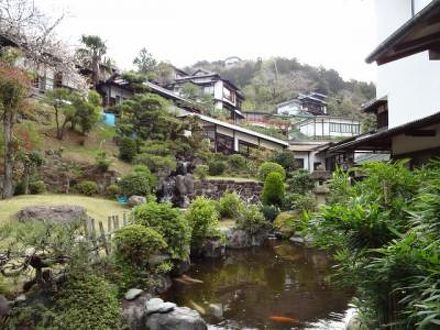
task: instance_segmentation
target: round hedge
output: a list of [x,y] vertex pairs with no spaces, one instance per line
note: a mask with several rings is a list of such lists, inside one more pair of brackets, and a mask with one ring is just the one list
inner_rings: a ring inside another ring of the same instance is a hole
[[259,168],[259,178],[263,183],[265,180],[269,173],[275,172],[280,174],[283,181],[285,180],[286,176],[286,172],[284,168],[280,165],[276,163],[270,162],[264,162]]

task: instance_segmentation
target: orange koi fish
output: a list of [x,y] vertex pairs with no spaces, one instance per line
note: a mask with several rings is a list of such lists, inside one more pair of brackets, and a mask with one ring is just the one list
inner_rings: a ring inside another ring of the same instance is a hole
[[300,322],[296,319],[284,316],[272,316],[271,315],[270,320],[278,323],[287,324],[297,324]]

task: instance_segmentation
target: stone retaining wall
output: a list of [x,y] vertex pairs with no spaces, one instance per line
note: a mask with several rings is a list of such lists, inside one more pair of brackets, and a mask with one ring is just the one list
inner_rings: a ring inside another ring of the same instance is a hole
[[240,182],[232,180],[201,180],[195,182],[194,187],[194,196],[205,196],[217,200],[222,196],[225,191],[235,192],[241,196],[243,200],[250,202],[256,202],[260,200],[260,196],[262,191],[262,185],[260,182],[252,181],[246,181]]

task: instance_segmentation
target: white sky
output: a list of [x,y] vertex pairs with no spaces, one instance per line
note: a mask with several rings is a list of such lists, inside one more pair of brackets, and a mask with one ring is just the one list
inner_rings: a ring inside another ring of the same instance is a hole
[[35,0],[36,4],[49,13],[58,13],[62,10],[68,11],[69,15],[59,28],[59,35],[70,44],[78,45],[81,34],[96,34],[105,40],[108,46],[108,54],[122,68],[129,69],[133,59],[141,48],[145,47],[158,59],[168,61],[179,67],[192,64],[199,60],[219,60],[233,55],[247,59],[266,58],[274,56],[296,57],[303,63],[337,69],[346,80],[351,78],[370,81],[375,81],[375,64],[368,65],[363,60],[376,46],[375,17],[373,0]]

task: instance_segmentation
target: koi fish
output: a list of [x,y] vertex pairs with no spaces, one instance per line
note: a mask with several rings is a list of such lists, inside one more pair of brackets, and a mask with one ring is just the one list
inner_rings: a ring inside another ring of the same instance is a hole
[[202,280],[196,279],[188,276],[184,274],[184,275],[181,276],[181,277],[183,280],[188,282],[200,284],[205,283]]
[[270,316],[270,320],[278,323],[287,324],[298,324],[299,322],[299,321],[293,318],[282,316]]
[[201,315],[205,315],[206,313],[206,312],[205,308],[200,305],[196,303],[192,300],[190,300],[189,303],[191,306],[193,308],[198,311]]

